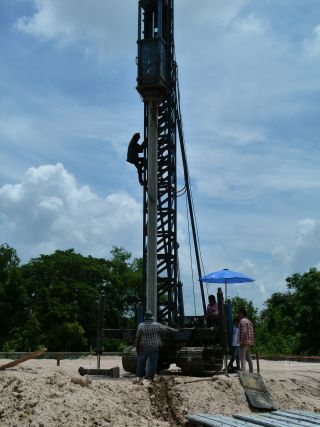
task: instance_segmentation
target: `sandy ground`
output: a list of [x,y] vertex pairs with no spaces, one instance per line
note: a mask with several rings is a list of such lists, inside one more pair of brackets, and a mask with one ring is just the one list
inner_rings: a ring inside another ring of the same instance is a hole
[[[154,384],[144,380],[142,385],[133,384],[133,376],[122,371],[121,357],[115,356],[101,358],[101,368],[121,367],[121,379],[113,379],[105,377],[80,377],[77,371],[80,366],[96,368],[96,357],[73,360],[62,360],[59,368],[54,360],[45,359],[39,360],[30,360],[18,366],[0,372],[0,426],[111,426],[115,427],[128,426],[186,426],[186,414],[206,413],[230,415],[240,413],[252,413],[236,373],[228,377],[221,375],[207,379],[182,376],[174,369],[168,374],[159,376]],[[260,361],[261,374],[277,408],[282,409],[297,409],[320,412],[320,364],[309,363]],[[1,365],[8,360],[0,360]]]

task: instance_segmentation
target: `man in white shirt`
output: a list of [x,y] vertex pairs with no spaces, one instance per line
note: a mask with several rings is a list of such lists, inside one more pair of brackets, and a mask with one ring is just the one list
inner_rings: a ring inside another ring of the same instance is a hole
[[234,317],[233,322],[233,326],[232,347],[232,356],[230,361],[228,365],[228,369],[229,371],[233,371],[234,370],[233,363],[236,359],[237,370],[239,371],[240,369],[239,346],[238,338],[239,326],[239,319]]

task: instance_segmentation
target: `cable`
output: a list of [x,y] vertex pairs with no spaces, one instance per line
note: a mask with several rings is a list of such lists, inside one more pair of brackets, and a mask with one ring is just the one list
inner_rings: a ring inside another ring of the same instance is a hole
[[176,196],[179,197],[180,197],[186,193],[186,187],[185,185],[182,189],[176,192]]
[[[193,207],[194,216],[196,232],[196,236],[198,244],[199,252],[200,259],[203,272],[203,275],[206,275],[202,255],[200,242],[198,229],[197,218],[194,207],[193,197],[192,193],[192,189],[190,185],[190,190],[191,200]],[[208,288],[208,284],[206,281],[206,286],[207,298],[209,295]]]
[[[190,180],[188,175],[188,182],[184,185],[189,188],[190,203],[192,208],[190,215],[194,214],[193,215],[194,229],[194,239],[196,240],[195,247],[198,246],[198,251],[197,266],[200,262],[200,271],[198,272],[201,278],[202,277],[201,270],[202,267],[203,275],[205,275],[205,270],[202,255],[200,243],[198,227],[196,213],[195,215],[194,203],[191,185]],[[183,147],[184,154],[186,162],[187,168],[188,170],[188,164],[186,151],[184,139],[183,125],[182,120],[180,100],[180,91],[179,84],[178,67],[176,61],[174,47],[173,49],[173,57],[176,76],[176,80],[175,85],[176,83],[177,111],[178,119],[180,122],[180,131],[181,133],[180,142]],[[206,292],[208,297],[209,293],[208,289],[208,285],[206,282]],[[190,247],[191,249],[191,243],[189,243]],[[188,207],[187,210],[188,213]]]
[[195,287],[194,279],[193,266],[192,256],[191,247],[190,225],[189,222],[189,212],[188,208],[187,199],[186,200],[186,209],[187,215],[188,233],[189,247],[189,251],[191,270],[192,279],[193,289],[194,309],[195,316],[197,315],[196,306]]
[[[200,262],[204,276],[205,272],[204,265],[201,250],[199,235],[197,220],[196,213],[195,215],[194,203],[191,184],[188,176],[188,181],[185,185],[189,187],[190,198],[192,209],[195,226],[195,238],[197,243]],[[180,121],[182,138],[181,144],[183,144],[185,154],[186,162],[187,163],[188,163],[184,140],[183,128],[182,121],[180,101],[180,94],[178,74],[178,68],[176,65],[176,82],[177,104],[177,113]],[[208,285],[206,282],[206,287],[207,297],[209,294],[208,289]],[[199,276],[202,277],[202,275]]]

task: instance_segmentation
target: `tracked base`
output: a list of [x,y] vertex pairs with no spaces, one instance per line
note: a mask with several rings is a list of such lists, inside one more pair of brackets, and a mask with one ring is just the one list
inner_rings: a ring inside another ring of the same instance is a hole
[[199,376],[206,375],[212,375],[218,372],[222,369],[223,365],[223,354],[221,348],[203,347],[184,347],[179,350],[177,355],[177,359],[176,364],[181,368],[184,373],[191,375]]
[[[139,357],[136,352],[136,350],[134,346],[130,346],[125,348],[122,354],[122,361],[123,369],[127,372],[131,373],[136,374],[137,366],[138,361]],[[170,364],[169,362],[161,360],[161,357],[158,362],[157,373],[161,371],[169,368]]]
[[[223,366],[223,353],[221,347],[182,347],[177,353],[176,360],[172,360],[172,363],[176,363],[177,366],[181,368],[182,372],[189,375],[200,376],[210,376],[222,370]],[[129,346],[124,349],[122,356],[122,364],[125,371],[135,374],[139,357],[134,346]],[[158,371],[164,369],[168,368],[170,364],[159,360]]]

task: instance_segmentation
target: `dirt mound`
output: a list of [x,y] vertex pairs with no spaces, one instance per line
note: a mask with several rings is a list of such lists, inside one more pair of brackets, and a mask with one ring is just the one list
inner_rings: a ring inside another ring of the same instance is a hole
[[[152,383],[144,380],[142,385],[132,383],[133,377],[121,371],[121,379],[101,377],[81,378],[77,373],[79,367],[95,367],[95,358],[87,358],[80,360],[62,360],[59,368],[54,360],[31,360],[14,368],[0,372],[0,426],[7,426],[112,426],[116,427],[127,426],[182,426],[186,424],[186,414],[207,413],[230,415],[239,412],[252,413],[236,373],[226,378],[223,374],[212,378],[199,378],[182,376],[175,372],[158,377],[156,382]],[[261,370],[264,380],[276,406],[280,409],[299,409],[320,412],[320,364],[309,364],[261,361]],[[101,367],[107,368],[121,365],[121,357],[102,357]]]

